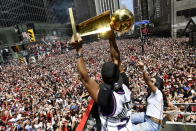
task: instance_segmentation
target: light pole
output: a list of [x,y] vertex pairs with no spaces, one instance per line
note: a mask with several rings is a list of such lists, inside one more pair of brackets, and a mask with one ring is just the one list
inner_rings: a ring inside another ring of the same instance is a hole
[[[140,16],[139,15],[140,21],[142,21],[142,17],[141,6],[140,0],[138,0],[138,12],[140,13],[138,13]],[[141,24],[140,27],[140,34],[141,40],[143,36],[142,35],[141,26]]]
[[[141,25],[139,25],[140,29],[140,33],[141,45],[142,51],[142,55],[144,55],[144,47],[143,36],[142,32]],[[141,0],[138,0],[138,8],[139,12],[138,10],[140,17],[140,21],[142,21],[142,17],[141,4]]]

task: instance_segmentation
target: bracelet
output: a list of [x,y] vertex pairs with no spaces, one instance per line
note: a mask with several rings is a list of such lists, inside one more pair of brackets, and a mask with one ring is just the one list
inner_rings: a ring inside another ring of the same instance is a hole
[[81,53],[77,53],[76,56],[77,59],[84,56],[83,55],[82,53]]

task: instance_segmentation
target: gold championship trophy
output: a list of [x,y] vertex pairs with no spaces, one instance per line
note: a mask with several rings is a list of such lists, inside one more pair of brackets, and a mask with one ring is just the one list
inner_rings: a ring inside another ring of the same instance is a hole
[[132,13],[132,12],[127,9],[119,9],[115,11],[112,15],[110,19],[110,11],[107,11],[100,15],[89,19],[77,25],[75,25],[75,22],[73,13],[72,8],[69,8],[69,13],[74,37],[77,34],[75,33],[79,33],[81,37],[95,34],[100,34],[100,36],[104,37],[104,33],[105,33],[112,30],[121,33],[125,33],[129,31],[132,27],[134,23],[134,17]]

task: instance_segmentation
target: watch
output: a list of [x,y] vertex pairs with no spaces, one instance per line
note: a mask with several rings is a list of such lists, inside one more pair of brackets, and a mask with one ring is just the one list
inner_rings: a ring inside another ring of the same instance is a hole
[[83,56],[83,54],[81,53],[77,53],[76,56],[77,59]]

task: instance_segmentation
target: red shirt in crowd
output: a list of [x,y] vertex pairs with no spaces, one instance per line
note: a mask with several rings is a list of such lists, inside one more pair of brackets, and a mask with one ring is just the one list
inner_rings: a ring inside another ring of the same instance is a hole
[[149,33],[147,32],[149,32],[147,27],[146,27],[142,29],[142,33],[146,35]]

